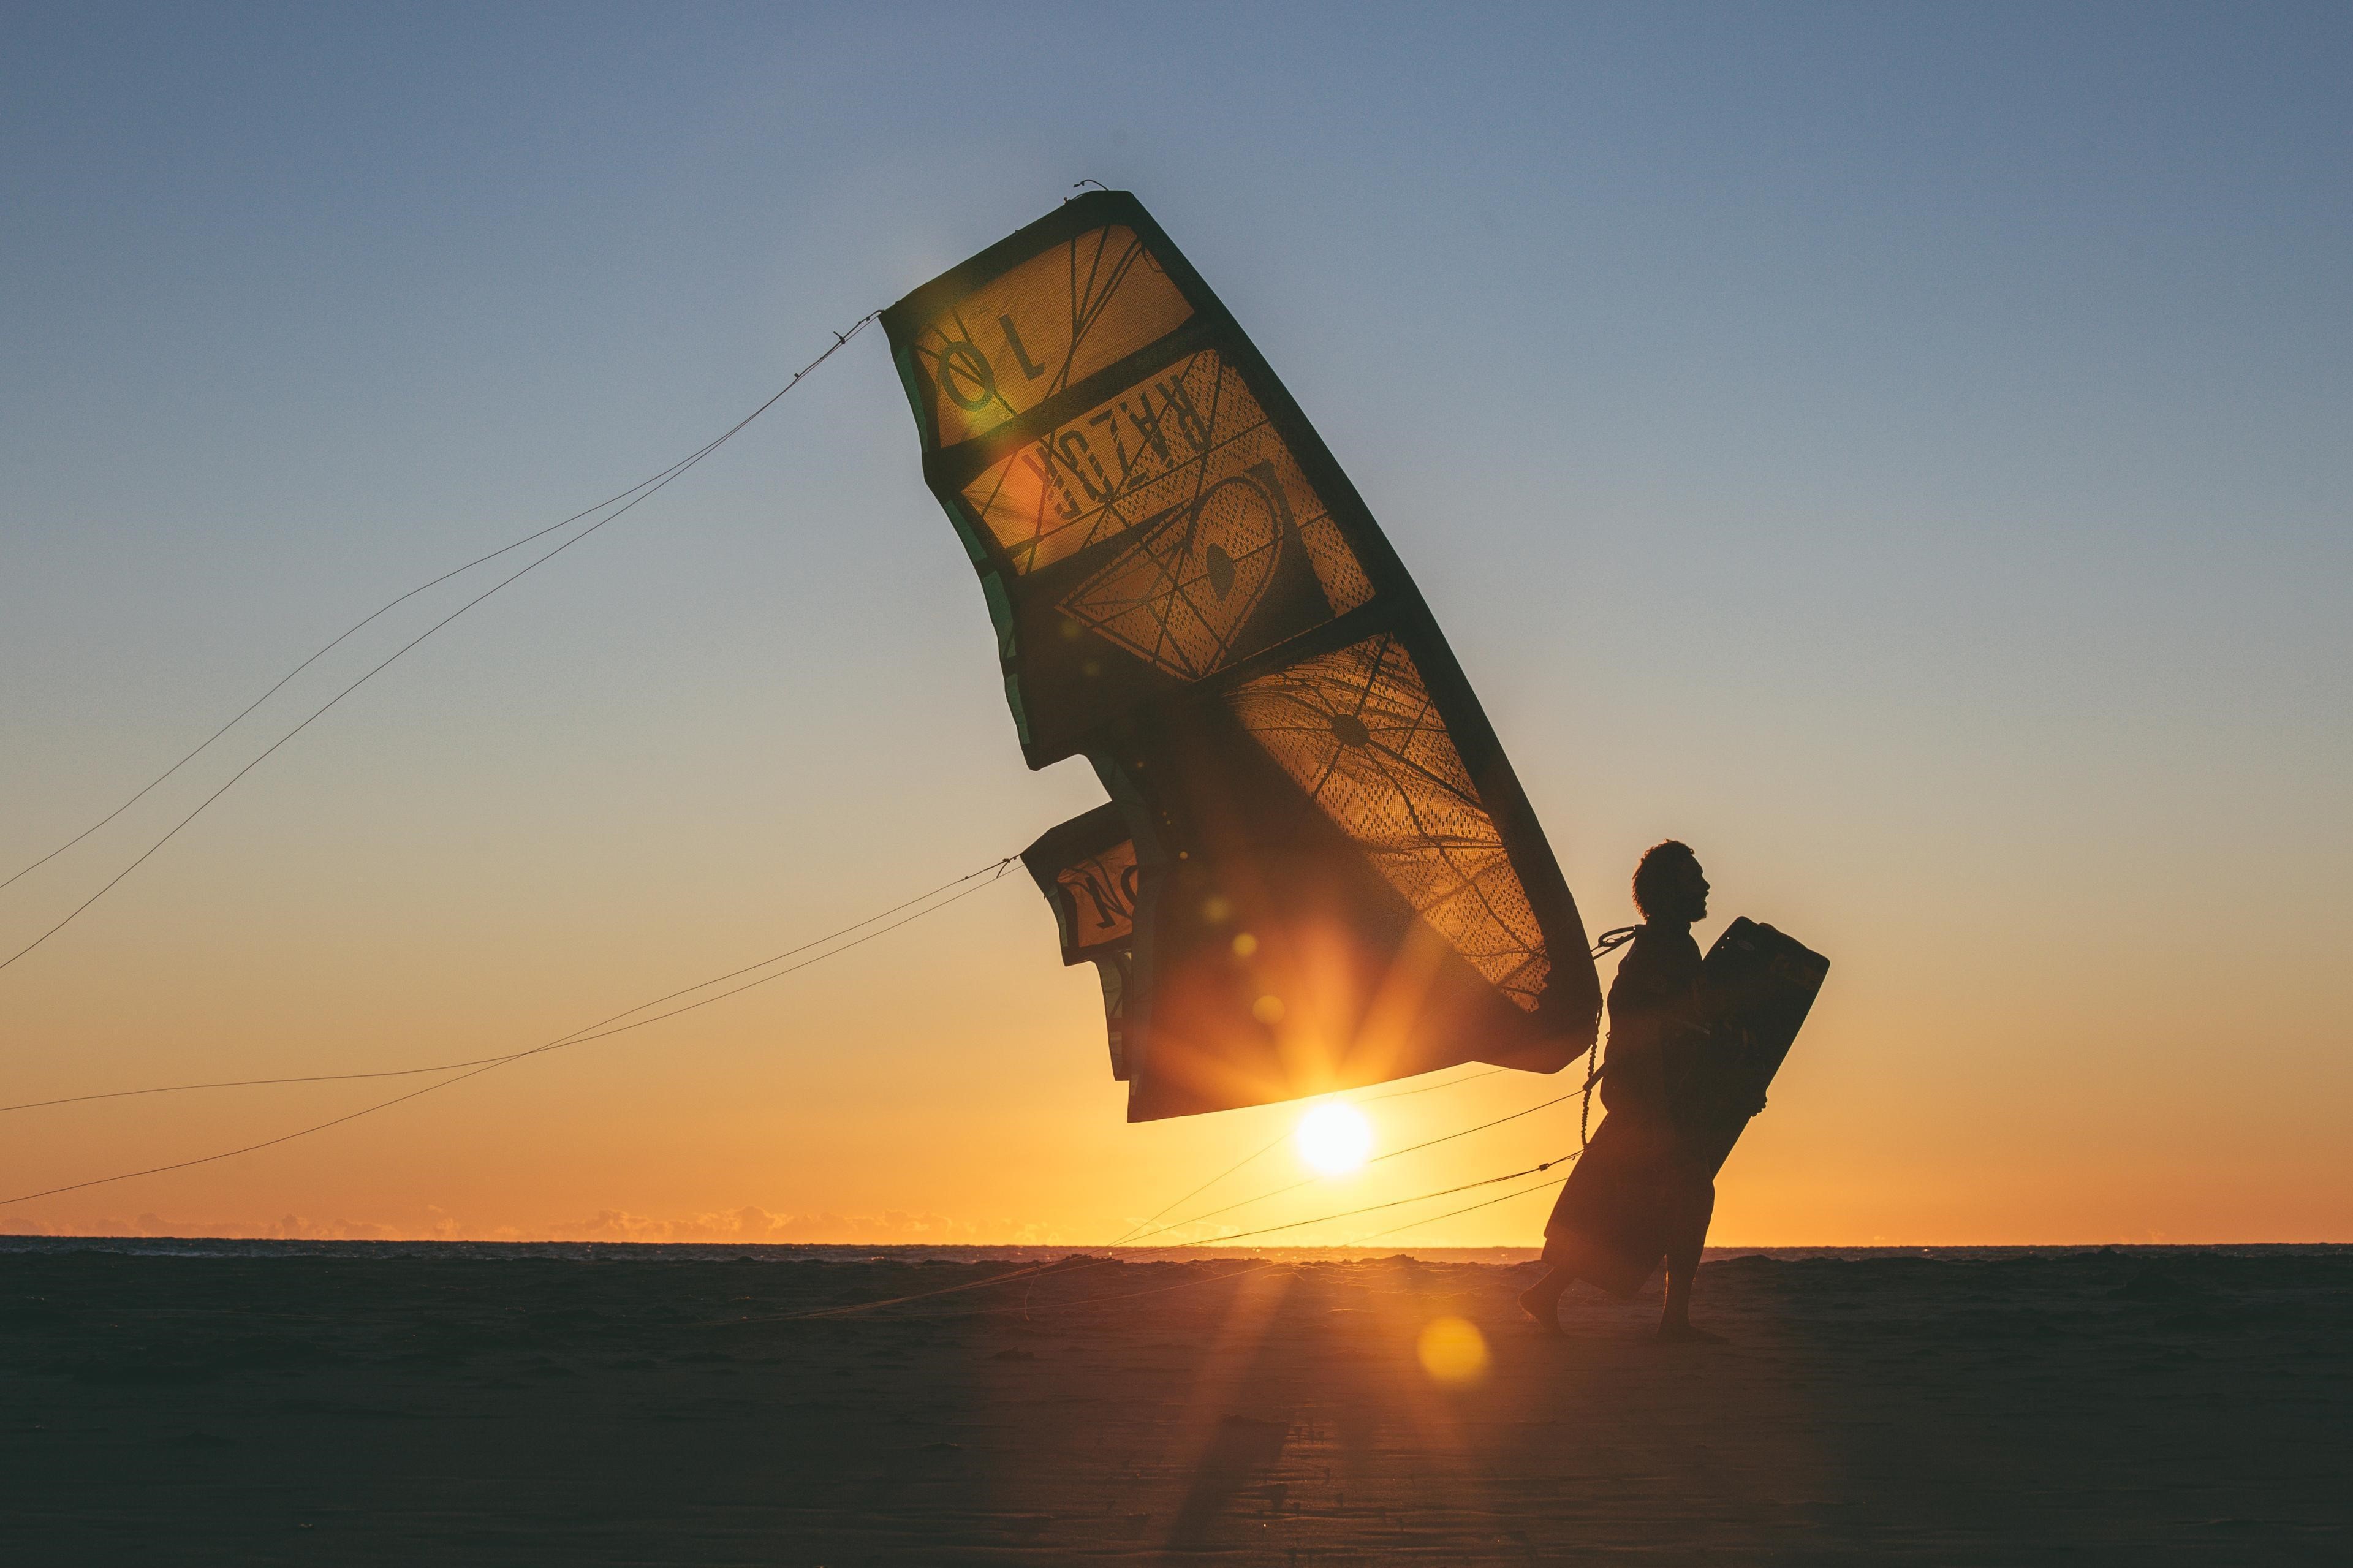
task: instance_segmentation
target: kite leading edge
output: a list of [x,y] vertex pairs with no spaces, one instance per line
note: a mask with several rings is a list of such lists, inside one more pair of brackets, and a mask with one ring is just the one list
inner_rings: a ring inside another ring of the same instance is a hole
[[974,560],[997,630],[1008,700],[1030,767],[1085,754],[1111,801],[1041,836],[1023,859],[1057,913],[1065,963],[1095,963],[1103,984],[1113,1073],[1128,1083],[1131,1121],[1287,1100],[1479,1061],[1549,1073],[1583,1055],[1595,1037],[1601,995],[1577,910],[1510,764],[1413,582],[1324,444],[1232,317],[1131,194],[1082,195],[917,289],[881,316],[921,432],[925,476]]

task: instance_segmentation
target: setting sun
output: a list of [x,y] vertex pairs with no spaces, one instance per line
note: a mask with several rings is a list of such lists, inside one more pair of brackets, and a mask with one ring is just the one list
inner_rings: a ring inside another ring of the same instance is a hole
[[1337,1174],[1356,1169],[1365,1163],[1372,1143],[1372,1131],[1366,1117],[1353,1106],[1340,1102],[1331,1102],[1312,1108],[1300,1121],[1296,1139],[1301,1156],[1307,1164],[1324,1174]]

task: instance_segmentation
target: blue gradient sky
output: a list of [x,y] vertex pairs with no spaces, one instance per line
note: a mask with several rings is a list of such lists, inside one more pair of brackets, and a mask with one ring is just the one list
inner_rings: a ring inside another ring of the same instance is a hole
[[[11,870],[86,824],[384,597],[660,468],[752,408],[843,325],[1050,207],[1082,176],[1137,191],[1261,342],[1415,570],[1544,816],[1591,926],[1619,924],[1639,849],[1670,833],[1699,847],[1729,914],[1774,920],[1835,957],[1832,989],[1725,1181],[1717,1236],[1733,1242],[2353,1238],[2343,893],[2353,872],[2353,15],[2333,6],[1269,8],[8,8],[0,14],[0,856]],[[281,752],[75,926],[0,977],[6,1100],[221,1073],[371,1067],[525,1044],[815,933],[1004,853],[1101,795],[1081,766],[1022,771],[971,572],[920,481],[909,416],[878,338],[862,340],[707,466],[425,646]],[[253,1160],[0,1211],[0,1225],[690,1235],[793,1215],[764,1235],[1101,1240],[1280,1128],[1285,1111],[1125,1128],[1088,977],[1057,967],[1047,911],[1012,885],[730,1008],[503,1075]],[[350,1086],[19,1115],[0,1167],[8,1192],[265,1136],[376,1097]],[[252,752],[231,749],[0,898],[0,938],[35,935]],[[1556,1153],[1563,1125],[1503,1131],[1344,1194],[1370,1202]],[[1383,1137],[1441,1129],[1536,1096],[1522,1078],[1405,1101]],[[1486,1209],[1419,1240],[1524,1240],[1542,1211]]]

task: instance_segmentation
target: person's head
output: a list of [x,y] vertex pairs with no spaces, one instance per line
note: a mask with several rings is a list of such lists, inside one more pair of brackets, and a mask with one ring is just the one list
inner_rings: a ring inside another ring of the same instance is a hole
[[1710,886],[1694,854],[1686,844],[1672,839],[1655,845],[1643,855],[1632,877],[1633,901],[1647,921],[1689,924],[1705,918]]

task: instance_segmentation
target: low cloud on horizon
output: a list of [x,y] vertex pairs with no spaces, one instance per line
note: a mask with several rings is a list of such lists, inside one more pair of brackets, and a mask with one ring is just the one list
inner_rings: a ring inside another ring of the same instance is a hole
[[[664,1244],[815,1245],[1057,1245],[1060,1237],[1007,1221],[984,1224],[895,1210],[877,1215],[776,1214],[755,1205],[669,1218],[606,1208],[586,1218],[531,1226],[477,1226],[431,1205],[423,1222],[383,1222],[342,1218],[322,1219],[293,1214],[262,1224],[198,1220],[148,1212],[90,1223],[46,1222],[21,1215],[0,1216],[0,1236],[108,1237],[239,1239],[531,1242],[570,1241]],[[983,1242],[982,1236],[1013,1239]]]

